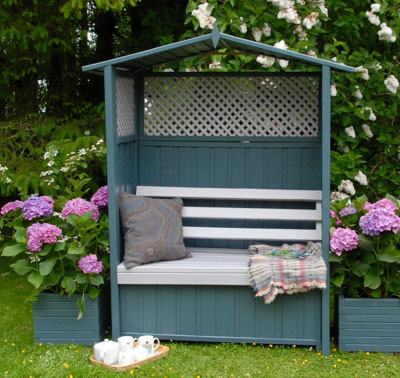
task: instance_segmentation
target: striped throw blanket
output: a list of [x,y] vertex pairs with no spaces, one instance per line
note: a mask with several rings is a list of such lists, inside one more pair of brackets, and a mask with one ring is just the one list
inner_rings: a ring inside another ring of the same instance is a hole
[[[251,256],[249,262],[249,279],[257,297],[262,297],[266,304],[271,303],[278,294],[291,294],[301,292],[305,292],[315,288],[326,289],[326,280],[327,268],[322,256],[321,250],[318,244],[310,242],[306,247],[302,246],[302,249],[313,250],[314,253],[304,258],[286,258],[274,257],[269,253],[277,247],[263,245],[258,248],[255,246],[250,246],[250,251],[258,252]],[[293,247],[298,248],[298,246],[288,246],[286,245],[279,248],[294,250]]]

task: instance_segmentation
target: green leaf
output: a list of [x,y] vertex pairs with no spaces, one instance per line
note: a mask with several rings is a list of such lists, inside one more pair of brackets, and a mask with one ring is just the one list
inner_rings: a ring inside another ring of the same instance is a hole
[[75,278],[75,281],[79,284],[86,284],[88,280],[88,276],[82,273],[78,273]]
[[380,286],[381,282],[380,276],[370,270],[364,278],[364,286],[372,289],[376,289]]
[[354,206],[358,212],[361,211],[362,208],[365,203],[368,200],[366,196],[364,194],[363,196],[356,198],[353,202]]
[[352,270],[355,275],[359,277],[363,277],[367,274],[371,267],[369,264],[360,261],[355,263]]
[[331,282],[336,286],[339,287],[341,287],[344,281],[345,275],[343,274],[345,273],[341,274],[337,276],[332,278]]
[[57,261],[57,258],[53,257],[54,258],[50,258],[44,261],[39,264],[39,271],[42,276],[44,276],[49,275]]
[[343,258],[343,256],[339,256],[334,253],[330,253],[329,256],[329,262],[342,262]]
[[55,245],[54,250],[57,251],[63,251],[65,249],[66,245],[66,243],[64,242],[57,242]]
[[61,286],[65,289],[68,294],[71,295],[75,292],[76,286],[76,282],[70,277],[65,277],[61,282]]
[[389,245],[381,250],[377,256],[377,260],[379,261],[391,263],[397,261],[400,256],[400,250],[397,250],[395,246],[391,245]]
[[98,286],[104,283],[104,280],[102,276],[100,275],[95,275],[90,277],[90,283],[93,285]]
[[43,277],[39,272],[35,271],[32,271],[28,277],[28,282],[29,282],[37,289],[40,287],[43,282],[44,278]]
[[36,254],[40,256],[45,256],[49,254],[51,251],[53,247],[53,245],[51,244],[45,244],[41,251]]
[[3,249],[2,256],[10,257],[15,256],[21,253],[22,252],[27,251],[26,246],[22,244],[15,244],[7,246]]
[[84,294],[78,299],[77,304],[79,309],[78,320],[81,319],[86,309],[85,300]]
[[375,244],[374,240],[367,236],[362,234],[360,234],[359,237],[359,243],[361,248],[367,251],[374,251],[374,247],[376,243]]
[[15,240],[19,243],[26,244],[27,242],[27,235],[26,230],[25,228],[19,227],[18,229],[17,227],[15,234],[14,233]]
[[53,270],[49,276],[48,279],[48,283],[50,286],[54,286],[58,284],[62,276],[62,271]]
[[99,294],[99,289],[96,289],[98,288],[92,286],[91,288],[90,286],[89,292],[89,296],[91,299],[95,299]]
[[25,275],[25,274],[34,270],[36,270],[31,264],[28,259],[22,259],[20,260],[19,260],[15,263],[11,265],[11,266],[17,274],[21,275]]
[[381,298],[382,294],[381,296],[381,291],[380,289],[376,289],[371,292],[371,296],[374,298]]
[[68,250],[68,254],[75,255],[80,255],[84,253],[85,251],[85,246],[79,247],[77,243],[72,243],[69,248]]

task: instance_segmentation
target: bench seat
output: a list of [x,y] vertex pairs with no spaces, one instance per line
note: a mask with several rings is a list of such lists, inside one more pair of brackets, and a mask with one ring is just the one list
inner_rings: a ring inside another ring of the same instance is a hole
[[161,261],[153,263],[141,265],[130,269],[126,269],[123,263],[118,265],[117,274],[118,284],[159,285],[218,285],[241,286],[249,286],[248,269],[249,251],[244,249],[193,248],[187,248],[193,257],[179,260],[167,261]]

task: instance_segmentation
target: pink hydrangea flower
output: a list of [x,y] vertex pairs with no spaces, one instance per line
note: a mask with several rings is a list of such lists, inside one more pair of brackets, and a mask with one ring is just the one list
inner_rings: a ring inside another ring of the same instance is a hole
[[78,267],[82,270],[84,274],[89,274],[91,273],[98,274],[103,270],[103,266],[102,261],[97,261],[97,256],[93,254],[89,254],[88,256],[84,257],[81,258],[78,262]]
[[382,232],[387,231],[391,231],[396,234],[400,229],[400,218],[392,211],[386,208],[377,208],[371,210],[360,218],[359,223],[363,233],[364,234],[373,236],[374,235],[378,235]]
[[32,196],[23,202],[21,209],[23,213],[23,218],[26,220],[31,220],[43,216],[49,216],[53,213],[53,209],[47,201],[40,198]]
[[50,205],[53,210],[54,207],[54,201],[51,197],[47,196],[40,196],[39,198],[44,201]]
[[72,214],[81,215],[87,212],[92,211],[92,219],[96,221],[98,220],[99,216],[99,212],[98,207],[90,202],[85,200],[81,198],[76,198],[67,202],[62,210],[62,216],[65,220],[67,218],[69,214]]
[[349,228],[338,228],[331,234],[330,243],[330,250],[340,256],[343,251],[349,251],[357,248],[359,244],[358,234],[353,230]]
[[22,206],[23,202],[18,200],[10,202],[9,202],[4,205],[1,209],[0,211],[1,215],[7,214],[8,212],[13,211],[14,211]]
[[337,216],[335,212],[331,209],[330,210],[330,218],[336,218],[336,221],[334,222],[338,225],[341,225],[341,221]]
[[103,207],[108,205],[108,187],[106,186],[102,186],[104,187],[99,188],[96,192],[91,198],[90,202],[95,205],[99,207]]
[[26,246],[29,251],[34,252],[39,252],[42,247],[42,243],[48,243],[53,244],[57,242],[58,237],[62,236],[62,230],[56,226],[46,223],[40,224],[42,223],[35,223],[27,228],[28,241]]
[[384,198],[378,201],[373,204],[367,201],[363,206],[363,209],[369,211],[376,209],[381,208],[394,212],[398,210],[398,207],[390,200],[386,198]]

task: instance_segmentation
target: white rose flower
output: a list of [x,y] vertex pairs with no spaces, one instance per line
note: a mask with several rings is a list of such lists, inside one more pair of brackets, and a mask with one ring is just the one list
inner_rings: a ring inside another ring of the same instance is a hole
[[328,17],[328,10],[326,6],[324,5],[320,5],[319,7],[322,13]]
[[355,131],[353,126],[350,126],[345,128],[345,133],[349,136],[353,138],[355,138],[356,134],[355,136]]
[[240,31],[243,35],[244,34],[247,32],[247,27],[246,23],[242,23],[240,26]]
[[220,69],[221,67],[221,63],[218,61],[214,61],[216,62],[211,62],[209,65],[209,69]]
[[287,50],[288,48],[288,46],[286,45],[284,40],[282,40],[274,44],[274,47],[281,49]]
[[367,10],[366,15],[368,18],[369,22],[375,25],[379,26],[380,24],[380,20],[379,16]]
[[267,68],[271,66],[275,63],[275,58],[271,57],[268,57],[266,56],[261,55],[257,57],[256,61],[261,64],[264,68]]
[[332,191],[330,197],[331,202],[337,202],[349,197],[348,195],[342,192],[338,191]]
[[212,29],[214,24],[216,20],[214,17],[211,17],[211,14],[213,7],[208,8],[209,4],[206,2],[204,3],[199,5],[197,9],[193,10],[191,14],[198,20],[201,28],[203,29],[208,28],[208,29]]
[[369,75],[368,69],[362,66],[359,66],[355,68],[355,72],[361,72],[361,78],[367,81],[370,78]]
[[252,29],[252,34],[255,41],[259,42],[261,40],[262,32],[259,28],[255,27],[253,28]]
[[342,180],[340,185],[338,186],[338,190],[341,191],[343,191],[351,195],[354,195],[356,192],[353,184],[351,180]]
[[377,117],[376,116],[373,112],[372,108],[368,107],[363,107],[361,110],[361,111],[363,115],[365,111],[369,111],[370,112],[369,119],[371,121],[376,121]]
[[358,171],[360,172],[355,176],[354,180],[360,183],[360,185],[364,185],[364,186],[368,185],[368,181],[366,176],[362,171]]
[[289,62],[288,60],[279,59],[278,62],[281,68],[286,68],[288,66]]
[[168,68],[164,69],[164,72],[173,72],[175,71],[171,68]]
[[196,67],[187,67],[185,70],[185,72],[197,72],[197,71]]
[[279,12],[277,16],[278,19],[284,19],[289,23],[299,24],[301,23],[301,19],[299,17],[297,13],[297,9],[293,7],[291,8],[282,8]]
[[393,35],[393,30],[384,23],[383,23],[380,25],[381,29],[382,30],[378,31],[379,40],[383,40],[389,42],[395,42],[396,40],[396,36]]
[[371,4],[371,12],[374,13],[379,13],[380,11],[381,4],[376,3],[372,3],[374,4]]
[[345,146],[343,150],[344,153],[349,153],[350,151],[350,150],[348,146]]
[[300,5],[305,5],[305,0],[296,0],[296,3]]
[[301,25],[299,25],[294,29],[293,34],[297,34],[300,40],[306,40],[307,38],[307,32],[303,29]]
[[359,98],[357,99],[362,99],[363,97],[363,95],[359,88],[359,86],[356,86],[356,91],[353,93],[354,97]]
[[12,182],[10,178],[8,177],[6,177],[5,181],[7,184]]
[[384,79],[384,83],[386,87],[391,93],[396,94],[399,86],[399,82],[397,78],[393,75],[390,75],[385,81]]
[[337,96],[337,89],[335,85],[331,85],[331,96],[333,97]]
[[363,131],[364,131],[368,138],[372,138],[373,136],[373,134],[371,130],[369,125],[367,124],[363,124],[362,127]]
[[313,57],[317,57],[317,54],[312,50],[308,50],[307,53],[307,55]]
[[319,13],[317,12],[312,12],[311,14],[306,17],[305,18],[303,21],[303,25],[309,30],[319,22],[318,16],[319,18]]
[[266,23],[264,23],[264,25],[261,31],[262,31],[263,34],[267,37],[271,36],[271,27]]

